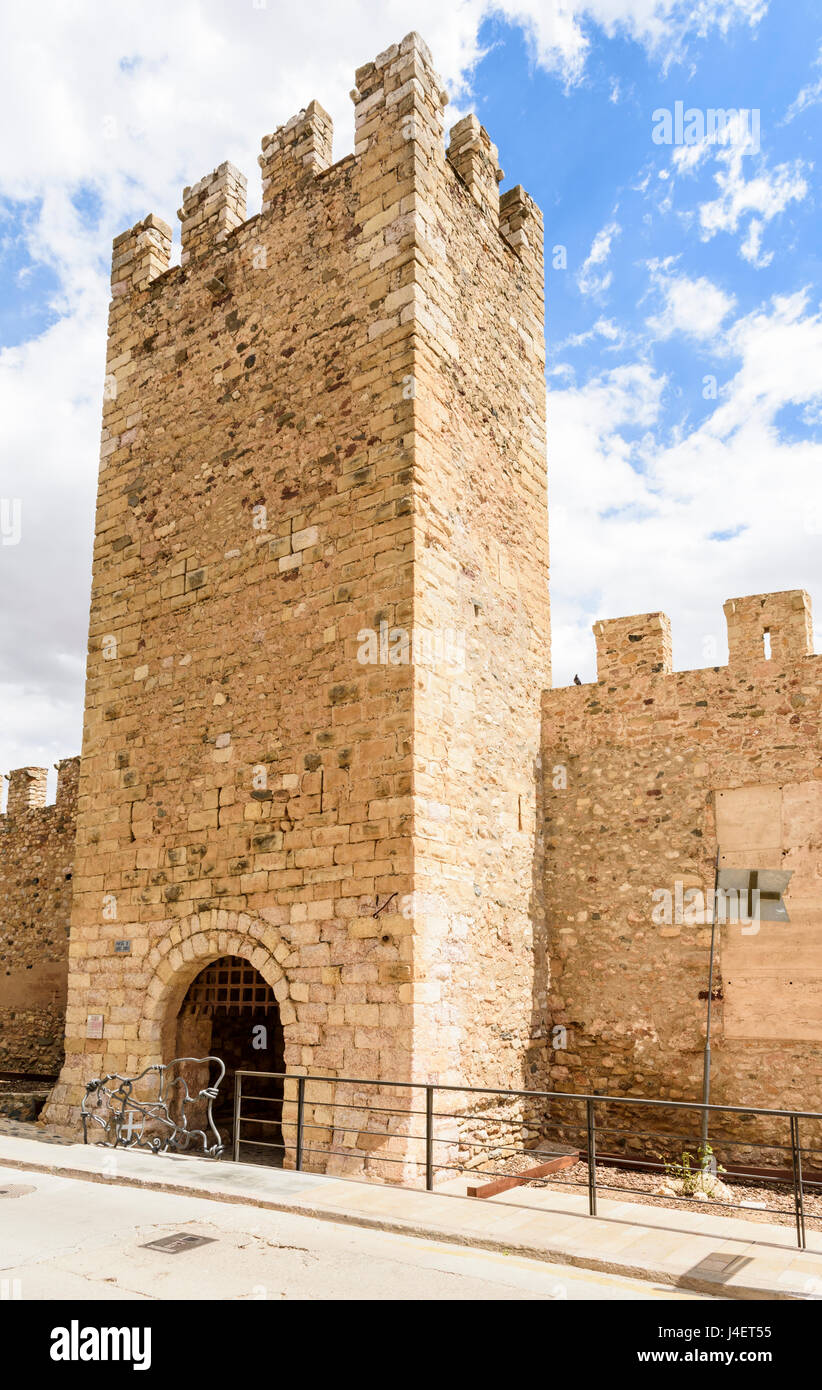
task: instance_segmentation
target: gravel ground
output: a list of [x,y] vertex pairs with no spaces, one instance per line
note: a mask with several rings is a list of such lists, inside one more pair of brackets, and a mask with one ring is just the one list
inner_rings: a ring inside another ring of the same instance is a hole
[[[662,1171],[639,1168],[620,1168],[598,1163],[596,1169],[597,1186],[604,1198],[683,1210],[704,1209],[740,1219],[795,1227],[794,1193],[792,1184],[770,1180],[736,1179],[723,1175],[715,1198],[701,1199],[657,1195],[662,1185],[679,1186]],[[484,1177],[490,1182],[501,1176],[516,1175],[544,1161],[564,1146],[546,1144],[544,1157],[537,1151],[522,1151],[490,1160],[486,1172],[480,1167],[464,1172],[471,1185],[481,1185]],[[548,1177],[535,1179],[521,1185],[526,1188],[574,1189],[587,1192],[587,1162],[583,1158],[574,1165]],[[809,1228],[819,1230],[822,1222],[822,1193],[804,1189],[804,1212]]]
[[[654,1195],[666,1180],[666,1174],[638,1169],[625,1169],[597,1164],[596,1180],[603,1197],[682,1210],[705,1209],[741,1219],[790,1226],[795,1224],[794,1195],[792,1185],[770,1181],[757,1182],[731,1179],[726,1175],[722,1178],[721,1200],[700,1201]],[[567,1189],[569,1185],[587,1189],[587,1164],[583,1161],[549,1178],[535,1180],[523,1185],[529,1187]],[[805,1218],[822,1220],[822,1197],[806,1192],[804,1196]],[[530,1165],[527,1160],[517,1167],[521,1169]],[[812,1222],[811,1229],[821,1229],[817,1223]],[[626,1189],[640,1189],[634,1193]]]

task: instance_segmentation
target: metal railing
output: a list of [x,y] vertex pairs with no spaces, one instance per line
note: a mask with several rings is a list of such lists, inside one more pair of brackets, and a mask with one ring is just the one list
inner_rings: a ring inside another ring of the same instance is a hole
[[[614,1191],[622,1196],[634,1193],[649,1201],[705,1201],[683,1193],[672,1197],[602,1181],[597,1174],[598,1138],[609,1134],[621,1140],[656,1140],[681,1148],[688,1135],[659,1129],[631,1129],[597,1120],[597,1109],[638,1107],[707,1117],[711,1125],[722,1116],[764,1117],[786,1128],[786,1142],[740,1138],[713,1139],[725,1149],[758,1150],[790,1154],[790,1177],[766,1167],[751,1171],[736,1167],[728,1174],[732,1182],[772,1183],[793,1194],[793,1215],[799,1249],[806,1249],[806,1221],[822,1221],[822,1217],[806,1211],[806,1196],[822,1194],[822,1180],[809,1178],[803,1170],[803,1156],[822,1155],[822,1148],[802,1144],[800,1121],[822,1123],[822,1113],[587,1093],[522,1090],[243,1070],[235,1072],[233,1159],[239,1162],[242,1145],[293,1153],[295,1170],[303,1170],[307,1155],[334,1156],[417,1168],[428,1190],[434,1189],[436,1173],[470,1173],[484,1177],[516,1178],[542,1187],[558,1180],[554,1174],[539,1178],[520,1178],[516,1171],[436,1161],[435,1146],[489,1151],[488,1162],[557,1157],[557,1150],[518,1146],[499,1138],[490,1143],[461,1134],[437,1134],[437,1120],[545,1131],[551,1125],[565,1134],[579,1133],[578,1158],[588,1166],[586,1180],[562,1179],[562,1187],[587,1187],[589,1215],[596,1216],[598,1192]],[[461,1095],[524,1103],[531,1109],[526,1116],[491,1115],[480,1109],[464,1111],[435,1109],[435,1098]],[[405,1122],[422,1121],[420,1132],[371,1128],[306,1117],[316,1109],[325,1112],[353,1111]],[[422,1104],[399,1108],[371,1103],[371,1096],[353,1101],[327,1097],[347,1086],[375,1092],[397,1090],[421,1095]],[[678,1164],[652,1162],[632,1155],[601,1155],[598,1162],[670,1174]],[[398,1156],[357,1147],[363,1136],[409,1146],[420,1143],[422,1156],[416,1159],[409,1150]],[[311,1131],[358,1136],[354,1146],[339,1148],[311,1143]],[[282,1082],[283,1095],[265,1096],[242,1090],[245,1079]],[[279,1129],[280,1140],[247,1139],[242,1134],[243,1124]],[[243,1113],[244,1101],[280,1106],[279,1119]],[[575,1105],[584,1107],[581,1121],[534,1111],[553,1105],[562,1110]],[[752,1204],[711,1199],[711,1209],[748,1210]],[[757,1210],[786,1216],[784,1209],[762,1205]],[[306,1091],[314,1083],[323,1090],[315,1100]]]

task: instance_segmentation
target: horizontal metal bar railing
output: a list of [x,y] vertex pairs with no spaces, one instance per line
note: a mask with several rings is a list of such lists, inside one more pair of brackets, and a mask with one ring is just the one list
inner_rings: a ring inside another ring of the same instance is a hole
[[[715,1136],[713,1142],[727,1149],[761,1149],[790,1155],[790,1181],[780,1169],[773,1174],[735,1169],[730,1178],[793,1190],[793,1212],[799,1248],[806,1248],[806,1220],[821,1221],[822,1216],[805,1213],[805,1190],[822,1188],[822,1182],[803,1177],[803,1160],[822,1152],[822,1147],[801,1144],[800,1120],[822,1122],[822,1113],[761,1107],[572,1092],[540,1091],[432,1083],[238,1070],[235,1074],[233,1156],[237,1160],[243,1143],[294,1155],[294,1167],[301,1169],[306,1155],[375,1157],[373,1151],[306,1144],[307,1131],[329,1132],[329,1138],[354,1134],[380,1140],[398,1139],[406,1148],[401,1157],[380,1152],[378,1162],[424,1170],[426,1188],[433,1189],[435,1173],[475,1173],[484,1177],[518,1177],[509,1169],[489,1168],[487,1164],[526,1156],[530,1161],[557,1156],[558,1149],[520,1148],[514,1136],[479,1139],[464,1133],[435,1134],[436,1121],[459,1122],[530,1130],[540,1145],[549,1142],[542,1131],[549,1124],[563,1135],[569,1132],[581,1134],[577,1151],[587,1166],[587,1178],[576,1180],[568,1169],[562,1181],[572,1187],[588,1187],[588,1212],[596,1216],[598,1191],[638,1195],[645,1200],[671,1200],[664,1195],[605,1182],[597,1175],[597,1139],[604,1135],[677,1144],[684,1163],[682,1144],[698,1141],[668,1130],[638,1129],[597,1120],[597,1107],[645,1107],[710,1116],[737,1115],[785,1121],[789,1129],[789,1142]],[[460,1095],[528,1101],[528,1114],[517,1116],[491,1114],[481,1105],[470,1111],[436,1109],[435,1097]],[[403,1133],[401,1128],[373,1130],[364,1125],[338,1124],[335,1115],[341,1110],[405,1119],[424,1118],[424,1133]],[[387,1088],[407,1091],[411,1102],[419,1091],[424,1093],[425,1109],[370,1104]],[[283,1083],[280,1097],[242,1093],[243,1078],[279,1080]],[[685,1171],[682,1164],[649,1161],[629,1153],[619,1157],[624,1164],[652,1172]],[[449,1163],[435,1160],[436,1145],[479,1153],[476,1162]],[[243,1138],[242,1125],[280,1127],[282,1143]],[[280,1120],[242,1113],[243,1100],[278,1104]],[[561,1102],[563,1107],[583,1105],[583,1114],[578,1121],[565,1114],[533,1112],[543,1102]],[[712,1198],[712,1206],[728,1210],[750,1209],[751,1203]],[[361,1094],[355,1099],[329,1098],[327,1092],[355,1086]],[[542,1187],[557,1180],[555,1174],[522,1179]],[[323,1087],[324,1095],[308,1098],[305,1089],[313,1084]],[[414,1157],[409,1146],[424,1143],[424,1157]],[[697,1200],[685,1191],[674,1198],[678,1203]],[[331,1112],[330,1119],[315,1119],[314,1109]],[[784,1209],[764,1206],[757,1209],[788,1216]],[[296,1131],[296,1142],[287,1142],[284,1135]],[[705,1164],[705,1154],[699,1149],[700,1163]],[[602,1157],[600,1166],[615,1159]]]
[[[504,1124],[520,1128],[529,1128],[538,1122],[467,1112],[456,1112],[435,1110],[434,1118],[451,1120],[463,1119],[491,1124]],[[425,1116],[425,1110],[399,1109],[338,1101],[328,1102],[320,1099],[313,1102],[316,1106],[331,1105],[336,1109],[362,1110],[372,1114],[387,1114],[401,1116]],[[597,1133],[612,1133],[619,1136],[646,1137],[657,1139],[668,1138],[680,1142],[688,1136],[672,1131],[627,1129],[621,1126],[610,1126],[597,1124]],[[780,1147],[789,1150],[790,1144],[780,1144],[776,1141],[759,1141],[746,1137],[739,1138],[725,1137],[722,1142],[738,1147],[771,1149]],[[797,1113],[799,1118],[810,1118],[822,1121],[822,1112],[794,1112],[762,1109],[756,1112],[741,1111],[737,1113],[751,1113],[789,1118],[792,1113]],[[256,1096],[243,1092],[243,1100],[255,1100],[285,1106],[297,1106],[296,1098]],[[585,1123],[557,1117],[555,1121],[558,1128],[585,1130]],[[822,1147],[804,1146],[804,1152],[822,1154]],[[611,1096],[610,1103],[616,1103],[624,1098]],[[248,1072],[244,1075],[264,1076],[269,1074]],[[693,1142],[698,1142],[700,1136],[694,1131]],[[718,1110],[724,1107],[708,1106],[709,1110]],[[307,1075],[306,1081],[318,1079]],[[591,1099],[605,1100],[600,1096]],[[586,1099],[577,1096],[573,1099]]]
[[[597,1126],[597,1136],[608,1133],[622,1137],[641,1138],[699,1144],[699,1135],[688,1141],[688,1136],[666,1131],[638,1131],[615,1127]],[[790,1152],[790,1145],[780,1144],[776,1141],[758,1143],[751,1140],[721,1140],[726,1147],[757,1148]],[[471,1140],[471,1147],[495,1150],[509,1149],[513,1152],[519,1151],[513,1141],[502,1136],[492,1141]],[[353,1133],[385,1137],[387,1132],[363,1129],[362,1125],[344,1126],[334,1121],[333,1127],[338,1134]],[[388,1114],[411,1117],[425,1115],[424,1111],[371,1110],[364,1106],[357,1106],[371,1114]],[[247,1115],[242,1118],[248,1123],[260,1125],[278,1125],[295,1121],[266,1119],[260,1116]],[[636,1166],[664,1170],[664,1164],[631,1156],[630,1162]],[[734,1167],[735,1178],[748,1176],[753,1180],[765,1181],[767,1175]],[[327,1130],[330,1121],[312,1123],[304,1120],[304,1129]],[[402,1137],[407,1141],[424,1141],[425,1134],[404,1133]],[[451,1144],[457,1141],[453,1137],[433,1138],[433,1143]],[[281,1106],[296,1105],[295,1101],[269,1098]],[[820,1182],[805,1178],[805,1186],[822,1186]],[[447,1112],[434,1112],[436,1118],[454,1118]],[[804,1154],[818,1153],[822,1150],[803,1147]],[[585,1125],[564,1125],[565,1128],[585,1130]],[[538,1155],[543,1151],[529,1148],[528,1153]],[[260,1099],[244,1095],[243,1099]],[[555,1157],[556,1151],[545,1151]],[[339,1108],[353,1108],[342,1104]],[[475,1118],[465,1114],[462,1118]],[[483,1122],[487,1123],[487,1117],[483,1117]]]
[[[426,1112],[422,1110],[400,1110],[390,1107],[375,1107],[347,1102],[335,1102],[335,1108],[367,1110],[371,1113],[376,1113],[400,1115],[415,1115],[424,1116]],[[278,1096],[257,1096],[243,1092],[243,1100],[256,1100],[269,1103],[291,1105],[296,1105],[297,1101]],[[272,1074],[248,1072],[243,1072],[242,1075],[263,1076],[267,1075],[276,1076],[281,1074]],[[316,1104],[323,1104],[319,1100]]]
[[822,1121],[822,1112],[789,1110],[750,1106],[735,1106],[631,1096],[627,1097],[611,1096],[600,1093],[587,1093],[544,1091],[456,1085],[451,1083],[430,1083],[294,1073],[259,1072],[243,1069],[234,1075],[283,1080],[290,1082],[309,1081],[332,1086],[353,1085],[379,1090],[386,1087],[414,1090],[427,1090],[430,1085],[437,1094],[444,1092],[489,1095],[500,1095],[538,1099],[571,1100],[600,1102],[612,1105],[645,1105],[676,1109],[745,1114],[814,1119]]

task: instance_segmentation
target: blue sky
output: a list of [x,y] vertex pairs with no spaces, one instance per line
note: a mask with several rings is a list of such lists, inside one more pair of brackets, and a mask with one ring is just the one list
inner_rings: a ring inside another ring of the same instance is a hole
[[[796,0],[786,26],[785,7],[771,9],[755,28],[737,26],[721,41],[714,36],[691,42],[688,62],[663,71],[637,44],[621,39],[596,42],[583,81],[571,89],[534,64],[533,47],[523,30],[498,18],[483,23],[479,39],[488,52],[475,69],[476,111],[497,142],[503,167],[526,184],[545,212],[547,246],[560,242],[569,248],[571,275],[547,272],[549,348],[593,325],[592,304],[579,293],[573,273],[599,229],[613,219],[624,229],[610,262],[615,278],[604,304],[622,326],[642,326],[638,304],[648,292],[647,260],[675,255],[691,276],[707,275],[737,297],[742,311],[754,308],[763,296],[820,280],[817,200],[811,195],[793,205],[775,228],[769,248],[777,253],[769,266],[759,269],[738,256],[738,238],[725,234],[705,244],[685,219],[696,204],[715,197],[714,166],[707,161],[698,168],[667,212],[659,209],[668,188],[658,175],[669,172],[671,149],[652,144],[652,111],[683,101],[687,107],[760,109],[763,153],[772,166],[801,159],[810,171],[822,149],[822,103],[810,105],[800,117],[785,120],[800,87],[818,78],[822,83],[822,67],[811,70],[822,40],[822,10],[810,0]],[[667,343],[660,360],[678,372],[700,366],[680,345]],[[597,355],[587,346],[575,361],[591,365]],[[640,188],[649,173],[649,187]]]
[[[768,267],[757,267],[739,256],[738,239],[727,234],[707,243],[695,234],[690,218],[695,202],[713,198],[715,166],[706,161],[695,172],[670,209],[660,210],[668,187],[660,176],[670,171],[670,149],[650,143],[655,108],[673,109],[678,99],[691,108],[729,107],[761,110],[763,154],[774,165],[803,159],[811,171],[822,128],[822,105],[809,106],[800,119],[785,120],[797,91],[797,79],[808,70],[807,55],[818,50],[820,26],[810,4],[799,1],[788,43],[783,25],[772,10],[755,30],[735,29],[722,43],[711,37],[692,46],[690,71],[678,64],[664,74],[631,43],[617,41],[600,45],[596,76],[572,93],[563,92],[556,81],[532,68],[523,36],[498,22],[485,25],[484,35],[493,46],[477,72],[477,86],[490,94],[484,103],[503,148],[510,142],[518,162],[525,154],[535,195],[545,209],[553,238],[576,248],[587,246],[598,228],[614,217],[624,229],[613,256],[614,280],[608,306],[621,324],[638,326],[636,307],[648,290],[647,260],[677,255],[690,276],[707,275],[737,297],[741,311],[752,309],[765,295],[819,280],[818,209],[812,196],[795,203],[775,229],[770,249],[779,252]],[[571,276],[549,275],[549,339],[558,342],[585,327],[585,308]],[[688,366],[678,344],[667,344],[665,356],[677,372]],[[515,112],[505,100],[506,89],[526,96]],[[586,177],[580,181],[581,155]]]
[[[257,154],[261,137],[316,96],[335,117],[335,158],[351,150],[353,70],[413,27],[423,33],[451,95],[447,124],[474,108],[499,148],[506,186],[521,182],[545,210],[554,682],[594,678],[594,619],[663,608],[673,619],[676,666],[701,666],[726,660],[722,600],[747,593],[805,586],[820,607],[822,527],[822,343],[818,165],[822,122],[822,16],[814,0],[566,0],[340,3],[324,0],[302,13],[276,0],[149,0],[137,10],[81,0],[70,7],[46,0],[39,7],[10,7],[0,65],[0,112],[14,135],[0,155],[0,495],[22,502],[20,543],[0,546],[0,768],[54,761],[79,749],[111,237],[151,210],[175,224],[181,189],[228,157],[249,176],[249,214],[259,209]],[[759,112],[759,148],[733,126],[726,142],[668,146],[653,141],[654,113],[679,101],[697,112],[745,108]],[[554,268],[554,247],[564,248],[565,268]]]
[[[710,431],[747,361],[777,348],[783,333],[772,307],[777,298],[808,297],[799,321],[818,310],[820,279],[817,158],[822,124],[819,8],[804,0],[789,8],[770,6],[756,25],[736,24],[724,35],[692,36],[683,61],[664,62],[631,39],[594,34],[583,77],[572,84],[537,64],[532,36],[497,15],[483,23],[479,38],[487,53],[472,74],[477,111],[498,145],[507,181],[524,181],[546,213],[548,387],[561,395],[560,417],[569,389],[617,382],[620,369],[636,374],[621,411],[612,401],[620,457],[649,484],[637,497],[608,495],[596,512],[596,530],[606,545],[621,518],[649,519],[649,501],[675,501],[654,464],[701,428]],[[691,507],[677,508],[681,525],[663,529],[679,560],[671,580],[661,533],[632,585],[614,583],[620,563],[615,543],[607,565],[591,564],[591,546],[568,521],[567,507],[580,519],[580,493],[550,422],[556,400],[549,394],[549,442],[556,682],[568,681],[574,669],[592,676],[587,617],[665,606],[674,616],[677,664],[695,666],[725,660],[720,603],[739,592],[815,585],[819,576],[819,514],[802,533],[797,565],[790,536],[804,504],[795,478],[783,509],[780,474],[754,480],[749,504],[746,459],[732,448],[725,450],[726,485],[703,494],[705,510],[697,529]],[[742,107],[759,113],[760,150],[743,153],[733,168],[722,145],[708,150],[689,168],[675,165],[675,147],[653,143],[654,111]],[[771,448],[759,463],[780,462],[778,443],[817,445],[822,415],[813,383],[794,395],[774,381],[775,399],[765,413]],[[689,564],[728,577],[709,597],[688,578]],[[597,237],[604,233],[609,252],[587,277],[580,273]],[[784,533],[773,554],[764,527],[753,528],[750,512],[758,507],[764,520]],[[551,247],[567,247],[567,269],[552,267]],[[733,328],[760,312],[759,332]],[[740,398],[755,414],[764,392]],[[740,553],[739,578],[734,577],[733,551]],[[642,526],[630,529],[641,547]],[[809,473],[818,500],[822,485]],[[626,587],[635,599],[618,602]]]

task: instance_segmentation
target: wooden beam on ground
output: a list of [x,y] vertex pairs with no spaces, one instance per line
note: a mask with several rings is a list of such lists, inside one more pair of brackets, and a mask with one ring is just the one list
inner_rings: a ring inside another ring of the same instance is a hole
[[519,1174],[498,1178],[486,1184],[467,1187],[467,1195],[471,1197],[488,1198],[515,1187],[570,1167],[579,1162],[579,1151],[574,1151],[556,1155],[546,1162],[527,1169]]

